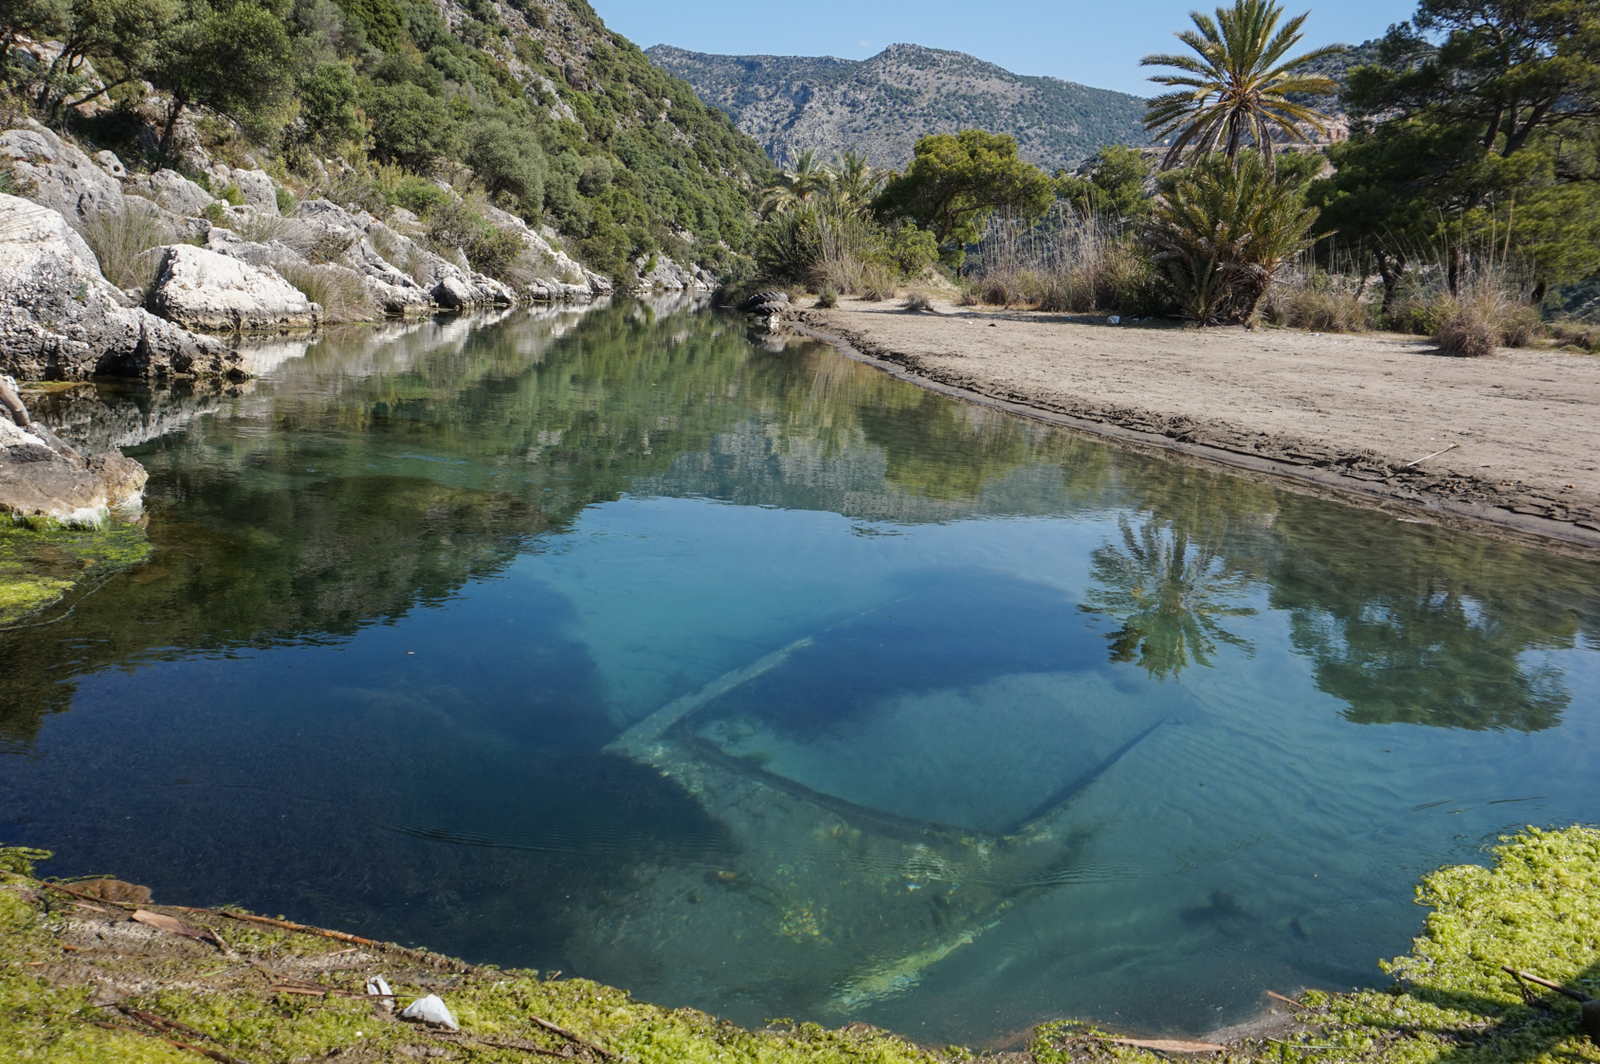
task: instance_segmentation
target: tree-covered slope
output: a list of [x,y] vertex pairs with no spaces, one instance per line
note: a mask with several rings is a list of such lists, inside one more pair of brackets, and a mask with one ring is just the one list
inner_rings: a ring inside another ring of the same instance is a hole
[[792,160],[801,150],[816,149],[823,158],[847,149],[866,151],[876,166],[903,167],[920,135],[974,127],[1015,136],[1023,158],[1050,170],[1074,164],[1108,144],[1147,144],[1141,123],[1146,104],[1142,98],[1050,78],[1018,75],[965,54],[897,43],[864,62],[825,57],[729,56],[690,52],[667,45],[655,45],[645,53],[657,66],[691,83],[701,99],[724,111],[778,160]]
[[[400,205],[426,216],[440,201],[439,182],[560,230],[592,268],[620,278],[639,260],[660,251],[678,260],[717,264],[751,237],[753,194],[770,182],[771,162],[724,114],[701,103],[688,85],[651,65],[637,46],[609,30],[584,0],[152,0],[130,5],[113,20],[97,3],[0,4],[0,40],[25,42],[0,63],[0,92],[9,111],[29,111],[93,147],[113,147],[136,171],[170,165],[197,174],[210,158],[264,165],[316,192],[382,212]],[[65,41],[66,50],[32,42]]]
[[[455,147],[468,163],[492,164],[495,119],[503,115],[513,135],[521,129],[533,131],[547,159],[542,208],[559,229],[577,237],[593,268],[616,273],[622,258],[663,250],[680,259],[718,260],[718,242],[741,249],[749,233],[751,192],[764,184],[770,168],[759,147],[717,112],[701,104],[689,86],[653,67],[634,44],[607,29],[585,0],[339,0],[347,25],[360,24],[369,46],[357,69],[378,85],[416,84],[445,105],[446,126],[458,125]],[[403,153],[384,143],[375,126],[375,150],[398,158]],[[383,58],[370,57],[373,45]]]

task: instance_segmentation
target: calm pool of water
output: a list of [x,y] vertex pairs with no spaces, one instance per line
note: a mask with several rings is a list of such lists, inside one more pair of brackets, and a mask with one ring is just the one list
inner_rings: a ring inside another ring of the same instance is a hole
[[127,449],[147,465],[150,557],[0,641],[0,841],[54,848],[53,874],[113,873],[151,885],[160,901],[243,906],[487,961],[583,975],[747,1023],[774,1017],[870,1021],[924,1041],[996,1045],[1035,1020],[1072,1014],[1148,1031],[1201,1032],[1256,1011],[1266,991],[1372,982],[1422,925],[1410,885],[1441,862],[1474,861],[1507,829],[1594,819],[1600,779],[1600,569],[1119,451],[942,399],[812,345],[761,347],[737,320],[666,303],[577,312],[523,312],[330,338],[241,388],[101,389],[45,411],[65,435]]

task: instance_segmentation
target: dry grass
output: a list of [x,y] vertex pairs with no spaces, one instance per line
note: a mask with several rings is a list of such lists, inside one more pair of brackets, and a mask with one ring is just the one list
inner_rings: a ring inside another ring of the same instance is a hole
[[361,275],[355,271],[345,267],[329,265],[313,265],[295,262],[275,264],[273,268],[287,281],[305,295],[307,299],[322,306],[326,322],[331,324],[372,320],[378,315]]
[[1524,347],[1544,331],[1540,311],[1525,300],[1515,279],[1504,269],[1488,268],[1469,273],[1453,294],[1444,287],[1442,271],[1435,270],[1410,288],[1393,316],[1396,327],[1431,337],[1444,352],[1471,357],[1489,355],[1498,347]]
[[903,309],[912,312],[924,312],[934,310],[933,297],[927,292],[920,290],[912,290],[902,305]]
[[159,248],[173,242],[174,235],[155,206],[144,200],[129,196],[120,210],[95,213],[78,221],[76,227],[99,261],[102,275],[120,290],[136,289],[142,296],[154,282],[160,259]]
[[973,258],[980,271],[977,277],[964,280],[958,300],[965,305],[984,304],[1031,307],[1044,311],[1084,313],[1110,310],[1138,314],[1156,314],[1162,310],[1149,265],[1130,242],[1103,219],[1084,219],[1064,205],[1057,205],[1039,224],[1029,226],[1008,218],[993,219]]
[[875,302],[894,298],[896,293],[896,279],[892,271],[886,267],[876,264],[868,264],[863,271],[862,284],[858,291],[863,300]]
[[1333,333],[1349,333],[1365,331],[1373,326],[1375,307],[1357,280],[1311,268],[1298,271],[1283,278],[1269,289],[1258,307],[1258,312],[1265,321],[1277,326]]

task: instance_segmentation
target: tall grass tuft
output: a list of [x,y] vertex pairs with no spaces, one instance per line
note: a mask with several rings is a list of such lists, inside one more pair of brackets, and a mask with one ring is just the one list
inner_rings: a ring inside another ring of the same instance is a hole
[[310,300],[322,306],[326,322],[330,324],[371,320],[378,316],[361,274],[346,267],[288,262],[273,265],[274,270]]
[[978,275],[963,282],[960,299],[964,305],[1030,306],[1044,311],[1081,313],[1110,310],[1146,314],[1160,313],[1163,303],[1148,262],[1118,228],[1103,218],[1082,216],[1060,202],[1039,222],[1031,225],[1009,217],[994,217],[970,259]]
[[1507,266],[1492,261],[1460,272],[1455,292],[1449,291],[1443,267],[1421,271],[1409,282],[1391,315],[1391,326],[1432,338],[1444,352],[1478,358],[1492,353],[1498,346],[1523,347],[1544,331],[1541,313],[1523,297],[1524,286]]
[[142,297],[154,282],[160,259],[159,248],[174,241],[174,234],[154,204],[129,196],[119,210],[94,213],[76,222],[78,230],[99,261],[103,276],[120,290],[138,290]]
[[1304,265],[1279,279],[1268,289],[1259,305],[1259,314],[1268,323],[1282,327],[1334,333],[1362,332],[1373,327],[1376,309],[1357,280],[1343,274],[1329,273],[1309,265]]

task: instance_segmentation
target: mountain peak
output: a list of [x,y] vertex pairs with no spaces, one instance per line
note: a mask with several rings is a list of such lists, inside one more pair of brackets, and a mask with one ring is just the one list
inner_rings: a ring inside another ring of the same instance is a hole
[[879,166],[904,167],[921,135],[977,127],[1016,136],[1021,156],[1049,170],[1074,164],[1110,143],[1148,144],[1142,125],[1144,99],[1052,78],[1017,75],[971,55],[899,41],[863,61],[829,57],[713,55],[659,44],[645,51],[654,64],[688,81],[702,100],[726,112],[742,130],[754,136],[775,160],[788,162],[807,149],[826,157],[844,150],[864,151]]

